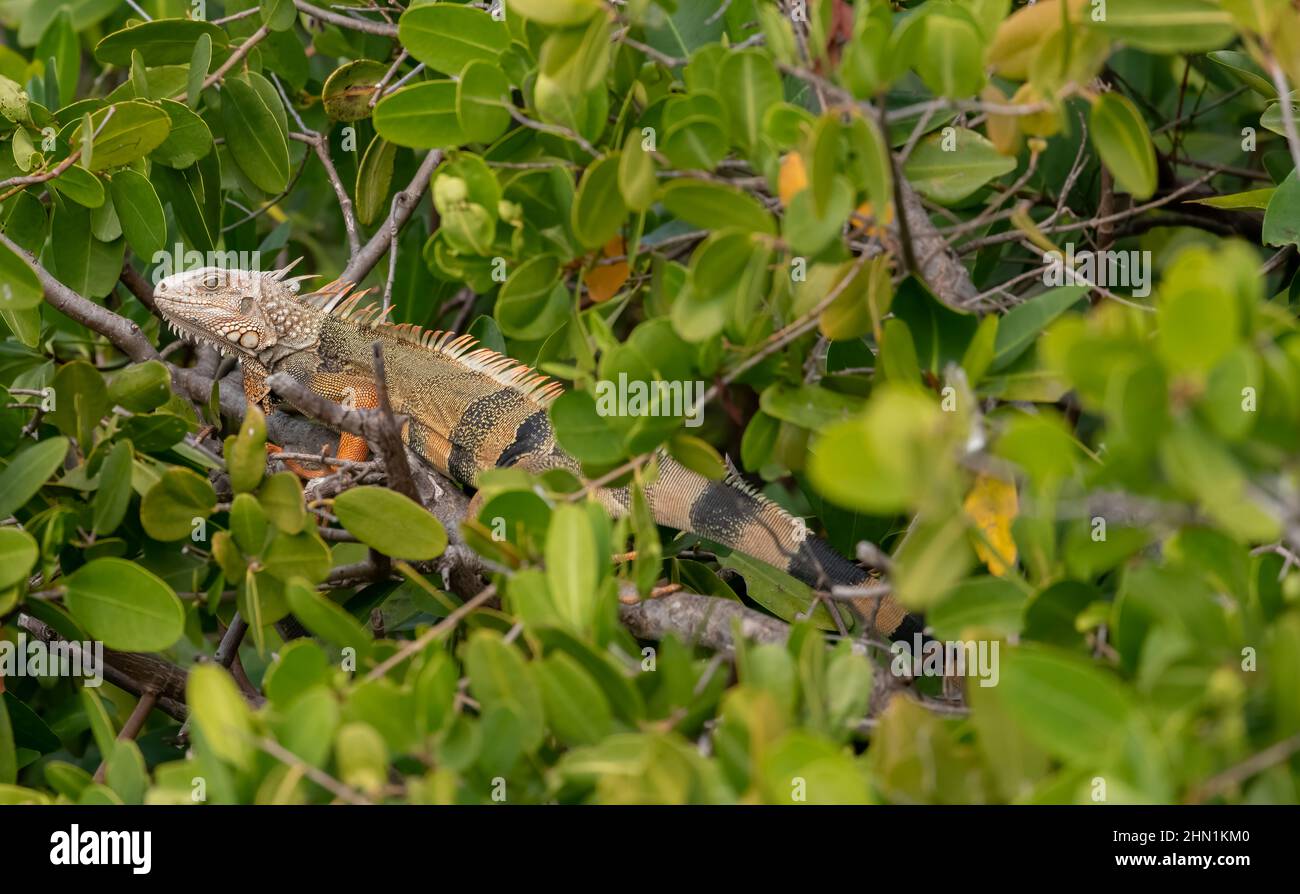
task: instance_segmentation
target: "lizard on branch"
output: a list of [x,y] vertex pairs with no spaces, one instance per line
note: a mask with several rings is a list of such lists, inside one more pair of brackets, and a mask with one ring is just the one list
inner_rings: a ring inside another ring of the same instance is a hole
[[[240,359],[247,401],[270,411],[269,375],[284,372],[317,394],[362,410],[377,405],[372,345],[381,340],[392,411],[409,418],[402,435],[417,456],[464,487],[474,488],[482,471],[513,466],[535,473],[563,468],[582,478],[581,464],[558,445],[546,410],[563,386],[525,365],[476,343],[470,336],[386,322],[376,306],[358,307],[362,293],[352,293],[350,284],[334,282],[311,294],[299,295],[299,282],[309,277],[286,277],[292,266],[277,271],[257,272],[208,267],[167,277],[157,284],[154,294],[157,311],[179,335],[214,346]],[[656,523],[696,534],[773,566],[814,587],[861,585],[868,573],[807,533],[797,519],[732,475],[721,481],[710,480],[660,452],[658,477],[644,491]],[[922,625],[890,597],[857,600],[859,608],[879,634],[910,643]],[[613,516],[627,513],[630,497],[627,486],[594,488],[593,495]],[[341,459],[364,459],[368,448],[363,438],[344,432],[337,453]]]

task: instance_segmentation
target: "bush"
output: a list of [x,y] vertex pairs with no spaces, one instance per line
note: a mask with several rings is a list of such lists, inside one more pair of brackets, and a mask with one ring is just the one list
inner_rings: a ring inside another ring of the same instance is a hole
[[[62,4],[17,0],[0,12],[0,314],[5,328],[0,419],[0,802],[1297,802],[1300,741],[1299,291],[1299,9],[1233,0],[824,2],[525,0],[413,3],[403,12],[268,0]],[[246,409],[235,371],[160,325],[152,284],[193,265],[277,269],[302,256],[301,272],[369,284],[397,322],[461,332],[566,384],[550,412],[557,437],[591,480],[629,485],[630,512],[612,520],[571,475],[501,470],[485,477],[473,504],[442,476],[396,451],[303,482],[266,448],[317,455],[327,434],[297,414]],[[818,591],[726,547],[656,526],[642,492],[664,454],[716,479],[734,456],[748,483],[840,552],[878,569],[863,587]],[[677,382],[701,395],[700,416],[602,411],[616,382]],[[863,614],[884,592],[924,618],[932,641],[909,656],[866,631]],[[42,670],[28,659],[60,647],[63,662]]]

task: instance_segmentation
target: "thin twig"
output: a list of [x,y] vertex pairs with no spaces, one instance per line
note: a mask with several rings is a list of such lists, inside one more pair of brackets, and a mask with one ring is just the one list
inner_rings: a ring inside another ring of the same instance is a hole
[[[232,52],[225,62],[202,82],[200,92],[207,89],[215,84],[231,70],[242,61],[255,45],[268,36],[270,32],[266,25],[262,25]],[[188,97],[186,93],[182,93],[176,98],[176,102],[185,103]]]
[[[7,189],[7,192],[0,196],[0,204],[27,187],[49,181],[58,177],[79,160],[83,151],[79,145],[70,155],[53,168],[41,174],[19,176],[0,182],[0,189]],[[115,107],[110,106],[91,136],[91,144],[97,138],[116,110]]]
[[451,612],[447,617],[414,640],[410,641],[386,660],[371,670],[367,676],[367,680],[375,680],[382,677],[407,658],[421,650],[454,628],[463,618],[495,596],[496,592],[496,585],[490,585]]

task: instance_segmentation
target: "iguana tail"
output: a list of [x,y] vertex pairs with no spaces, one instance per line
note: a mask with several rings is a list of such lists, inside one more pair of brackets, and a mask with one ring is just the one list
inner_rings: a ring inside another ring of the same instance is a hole
[[[659,477],[646,489],[646,497],[658,523],[695,534],[765,562],[816,588],[827,589],[834,585],[857,586],[867,581],[868,573],[843,557],[825,542],[807,533],[806,524],[751,488],[734,471],[721,481],[710,480],[665,455],[661,456]],[[879,634],[911,643],[913,634],[921,632],[923,625],[890,596],[852,600]]]

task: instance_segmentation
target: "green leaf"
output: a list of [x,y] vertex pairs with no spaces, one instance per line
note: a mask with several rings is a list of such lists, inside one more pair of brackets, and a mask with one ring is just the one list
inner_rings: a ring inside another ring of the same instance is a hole
[[363,156],[357,174],[355,189],[357,218],[362,225],[371,225],[386,210],[398,146],[378,136],[372,139]]
[[1247,54],[1229,50],[1222,50],[1208,53],[1207,58],[1223,67],[1258,94],[1267,99],[1276,99],[1277,91],[1269,75]]
[[203,33],[194,42],[187,73],[186,105],[192,110],[196,108],[201,96],[202,85],[207,76],[212,56],[213,40],[211,34]]
[[588,166],[580,182],[571,213],[571,228],[581,243],[588,248],[599,248],[617,234],[627,214],[619,187],[619,176],[620,154],[614,151]]
[[776,229],[772,216],[762,204],[748,194],[727,184],[685,178],[671,181],[660,190],[660,201],[670,213],[698,227],[717,230],[730,228],[776,235]]
[[43,440],[26,448],[16,455],[0,475],[0,518],[7,518],[27,503],[62,465],[67,454],[70,441],[63,437],[55,437]]
[[626,456],[626,449],[621,432],[598,411],[596,402],[588,392],[575,390],[562,394],[551,404],[549,411],[556,438],[562,448],[580,461],[599,466],[613,466]]
[[434,70],[456,76],[470,62],[483,61],[495,64],[499,56],[509,44],[509,36],[505,23],[494,19],[487,11],[472,7],[447,4],[414,6],[402,14],[398,23],[398,39],[410,55]]
[[297,20],[298,11],[292,0],[261,0],[260,19],[271,31],[285,31],[291,29]]
[[28,262],[9,249],[7,245],[0,244],[0,309],[11,312],[27,310],[38,307],[43,300],[44,292],[36,273]]
[[149,784],[149,777],[143,756],[136,742],[128,739],[115,741],[112,751],[106,760],[106,782],[121,798],[124,804],[141,804],[146,790]]
[[835,629],[835,623],[824,605],[815,603],[811,590],[807,585],[786,573],[758,560],[739,552],[733,552],[724,558],[719,559],[719,565],[739,571],[745,580],[749,597],[772,613],[791,623],[798,617],[809,616],[811,623],[819,629]]
[[916,68],[924,83],[937,95],[953,98],[971,96],[979,92],[984,83],[983,63],[984,45],[978,26],[963,8],[954,4],[925,16],[921,25],[922,31]]
[[263,563],[264,571],[284,582],[296,575],[317,583],[324,580],[329,571],[331,559],[329,549],[313,529],[305,529],[296,534],[277,533],[267,549]]
[[957,128],[949,135],[945,135],[946,128],[920,140],[904,166],[904,173],[919,194],[939,204],[949,205],[961,202],[990,181],[1014,170],[1017,160],[1000,154],[988,139],[972,130]]
[[559,260],[553,255],[542,255],[528,259],[512,271],[500,290],[493,314],[504,335],[519,339],[539,339],[549,334],[559,327],[569,316],[570,297],[559,277]]
[[[116,103],[90,115],[91,131],[94,135],[92,160],[88,166],[93,172],[127,164],[147,155],[166,141],[171,128],[171,119],[163,109],[153,103],[137,100]],[[71,138],[73,145],[81,142],[84,125],[78,125]]]
[[1134,710],[1128,694],[1115,677],[1091,663],[1069,654],[1048,649],[1024,646],[1009,650],[1002,657],[1000,683],[996,691],[1009,715],[1041,747],[1062,758],[1089,768],[1104,766],[1121,744],[1134,717]]
[[921,373],[910,329],[905,321],[898,317],[884,321],[878,357],[886,379],[896,384],[918,384],[921,380]]
[[213,662],[195,666],[189,674],[186,684],[186,702],[190,708],[192,721],[201,733],[203,741],[221,759],[242,768],[249,768],[255,755],[253,716],[229,672]]
[[262,484],[258,494],[258,499],[270,519],[280,530],[290,534],[295,534],[301,531],[306,522],[306,509],[304,503],[302,488],[295,473],[285,471],[267,477]]
[[260,555],[266,542],[268,526],[266,515],[255,497],[247,493],[240,493],[235,496],[230,509],[230,532],[235,542],[245,555]]
[[1020,633],[1028,592],[1025,587],[1004,579],[990,576],[969,579],[948,592],[940,602],[926,611],[926,625],[937,639],[959,640],[969,628],[993,631],[997,636],[1014,637]]
[[97,208],[103,205],[105,197],[102,181],[79,164],[74,164],[68,168],[57,178],[50,182],[58,193],[86,208]]
[[461,73],[456,89],[456,115],[466,140],[472,142],[491,142],[505,132],[510,123],[510,86],[506,76],[496,64],[480,60],[470,62]]
[[223,94],[222,118],[230,154],[248,180],[260,189],[273,194],[282,191],[288,183],[290,172],[287,140],[275,114],[262,95],[249,82],[236,78],[226,78]]
[[956,312],[941,303],[915,278],[909,277],[900,286],[891,306],[894,315],[908,324],[914,340],[919,363],[923,369],[941,376],[948,362],[960,363],[979,325],[977,317]]
[[1107,37],[1153,53],[1193,53],[1217,49],[1234,40],[1233,18],[1219,4],[1208,0],[1133,0],[1133,2],[1109,4],[1105,15],[1096,20],[1091,16],[1084,17],[1089,27],[1099,30]]
[[1292,244],[1300,245],[1300,177],[1294,169],[1276,189],[1268,200],[1263,227],[1262,240],[1266,245],[1281,246]]
[[576,505],[564,504],[554,509],[546,538],[546,576],[552,597],[561,616],[573,630],[580,632],[590,631],[595,621],[599,594],[600,572],[600,560],[596,552],[596,540],[586,511]]
[[26,532],[14,527],[2,527],[0,531],[0,591],[6,590],[27,580],[39,556],[39,548],[35,540]]
[[[1282,104],[1278,102],[1273,102],[1268,104],[1260,118],[1260,124],[1265,128],[1286,138],[1286,128],[1282,112]],[[1300,120],[1300,103],[1290,102],[1290,107],[1293,118]]]
[[11,722],[6,704],[6,700],[0,699],[0,785],[11,786],[16,782],[18,769],[18,761]]
[[944,483],[947,466],[943,462],[943,414],[935,404],[911,386],[891,386],[874,391],[864,416],[828,427],[810,449],[808,473],[815,487],[830,500],[846,507],[873,514],[890,514],[920,503],[931,489]]
[[757,50],[742,50],[729,53],[718,68],[719,83],[727,86],[729,100],[725,107],[729,118],[732,137],[741,148],[752,150],[757,146],[764,117],[768,110],[783,99],[781,80],[771,59],[764,53]]
[[358,657],[368,655],[372,642],[369,633],[342,607],[314,589],[307,581],[301,578],[292,578],[286,584],[285,595],[291,611],[304,626],[315,635],[338,646],[355,649]]
[[266,431],[264,415],[258,407],[250,405],[236,435],[227,437],[225,443],[225,456],[232,490],[236,493],[251,491],[256,488],[264,476],[266,464]]
[[95,443],[95,429],[100,419],[109,410],[108,390],[98,369],[82,360],[63,365],[55,375],[55,407],[47,417],[65,434],[86,446]]
[[57,100],[60,105],[68,105],[75,97],[80,66],[80,43],[69,10],[64,7],[53,17],[43,33],[35,49],[35,60],[42,63],[53,58],[57,74],[58,90]]
[[748,233],[735,230],[723,230],[712,234],[698,247],[692,257],[687,288],[677,295],[671,307],[671,318],[674,329],[685,340],[695,342],[704,341],[718,334],[730,320],[744,321],[765,289],[768,278],[767,272],[768,250]]
[[1131,101],[1115,92],[1101,94],[1092,106],[1090,117],[1090,134],[1095,147],[1120,188],[1139,200],[1146,200],[1154,193],[1157,183],[1155,150],[1145,120]]
[[638,133],[633,132],[629,134],[619,158],[619,185],[625,205],[636,211],[646,211],[653,203],[657,186],[654,163],[651,156],[642,146],[642,139]]
[[382,99],[374,108],[373,121],[376,131],[386,139],[398,145],[413,148],[447,148],[466,142],[466,137],[456,111],[457,84],[450,80],[425,82],[401,88]]
[[108,387],[108,396],[111,401],[134,413],[145,413],[156,409],[168,401],[171,395],[171,381],[169,372],[161,361],[151,360],[127,366],[115,374]]
[[167,139],[151,153],[151,159],[174,168],[186,168],[207,155],[213,149],[213,138],[207,123],[186,105],[164,98],[159,103],[170,119],[170,129]]
[[1042,293],[1015,307],[1000,320],[996,334],[994,359],[990,369],[996,371],[1007,367],[1022,355],[1034,342],[1043,329],[1085,297],[1088,291],[1087,286],[1063,286]]
[[799,790],[803,802],[815,804],[861,804],[869,801],[865,769],[854,760],[852,753],[823,738],[803,730],[793,730],[765,749],[761,769],[761,782],[766,798],[772,803],[791,803],[795,790],[792,780],[800,780]]
[[340,720],[339,704],[333,692],[325,686],[316,685],[306,691],[287,708],[278,722],[273,721],[273,728],[281,744],[311,766],[324,767]]
[[130,440],[123,440],[115,444],[101,466],[99,474],[99,487],[94,496],[92,529],[100,536],[112,533],[124,519],[132,492],[132,477],[134,450]]
[[1234,210],[1248,209],[1257,210],[1266,210],[1276,190],[1275,186],[1226,195],[1214,196],[1208,198],[1188,200],[1188,203],[1204,205],[1210,207]]
[[531,751],[540,744],[545,732],[545,717],[542,696],[527,666],[517,650],[503,642],[500,634],[481,630],[472,634],[464,654],[464,664],[470,680],[470,691],[486,710],[496,706],[506,706],[512,709],[520,723],[519,730],[524,749]]
[[778,383],[764,390],[760,403],[762,411],[771,416],[811,430],[818,430],[831,423],[848,418],[861,411],[864,402],[857,396],[839,393],[816,385],[791,386]]
[[840,167],[841,126],[837,116],[827,114],[818,119],[810,138],[811,144],[809,176],[815,211],[819,216],[827,213]]
[[549,724],[561,741],[569,745],[595,744],[609,734],[613,727],[609,703],[599,686],[578,662],[566,654],[556,652],[535,665]]
[[359,59],[344,64],[331,73],[323,86],[321,100],[324,108],[331,121],[352,122],[371,117],[370,102],[380,81],[384,78],[389,66],[369,59]]
[[206,478],[186,468],[173,468],[166,471],[143,496],[140,508],[140,521],[146,532],[155,539],[165,541],[179,540],[191,536],[197,521],[206,519],[212,514],[217,502],[215,490]]
[[138,50],[147,66],[177,65],[190,62],[196,42],[203,36],[207,37],[215,47],[225,51],[229,44],[226,34],[220,27],[199,19],[171,18],[143,22],[112,33],[100,40],[94,51],[95,57],[101,62],[127,68],[131,62],[131,51]]
[[578,25],[586,22],[604,8],[600,0],[507,0],[507,5],[511,13],[517,13],[523,17],[543,25],[560,26]]
[[865,190],[877,215],[890,206],[893,200],[893,167],[889,146],[876,123],[870,119],[856,114],[848,126],[848,137],[850,152],[848,172],[859,186]]
[[136,257],[148,259],[165,248],[167,235],[166,221],[161,203],[151,183],[146,177],[131,169],[124,169],[114,174],[109,184],[115,210],[121,223],[122,230]]
[[441,555],[447,545],[447,536],[438,520],[421,506],[403,495],[383,487],[364,486],[349,489],[335,499],[333,508],[341,523],[362,542],[386,555],[414,560],[429,560]]
[[185,613],[179,599],[165,582],[136,563],[116,558],[100,558],[87,563],[65,579],[65,603],[73,616],[94,639],[101,640],[107,647],[123,651],[144,652],[163,650],[173,645],[183,632]]

